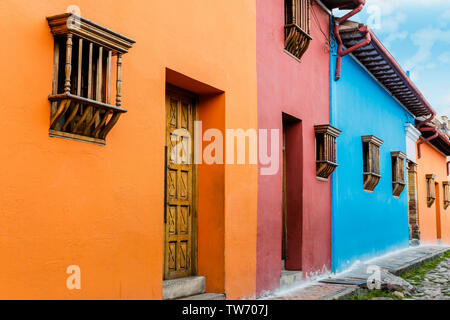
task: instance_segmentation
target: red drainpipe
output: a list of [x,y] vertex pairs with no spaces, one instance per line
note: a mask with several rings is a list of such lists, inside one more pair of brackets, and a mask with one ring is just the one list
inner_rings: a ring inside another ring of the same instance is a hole
[[432,136],[426,139],[420,140],[417,146],[418,150],[418,157],[420,160],[421,156],[421,144],[428,142],[438,137],[439,135],[439,134],[436,127],[430,127],[426,128],[421,128],[420,131],[425,132],[432,132],[436,133]]
[[[343,51],[343,42],[340,35],[339,30],[339,25],[343,23],[353,16],[360,12],[363,8],[367,0],[353,0],[354,3],[359,5],[357,8],[340,18],[335,21],[334,29],[334,33],[338,43],[338,49],[337,53],[338,55],[336,68],[335,81],[337,81],[340,79],[341,71],[341,61],[342,57],[353,52],[354,51],[371,43],[371,37],[368,26],[361,27],[359,30],[361,32],[365,32],[365,40],[347,49],[347,50]],[[340,5],[340,7],[347,5],[351,2]]]
[[[420,160],[421,156],[421,144],[428,142],[438,137],[440,135],[439,134],[436,127],[435,126],[424,128],[422,127],[429,123],[435,118],[436,114],[436,112],[432,109],[430,109],[431,113],[430,117],[418,123],[416,127],[421,131],[424,132],[432,132],[436,133],[432,136],[426,139],[420,141],[417,146],[418,148],[418,157]],[[448,170],[448,165],[447,167],[447,172]]]
[[416,129],[419,129],[425,125],[429,123],[435,118],[436,114],[436,113],[432,108],[431,111],[432,112],[429,118],[422,121],[418,123],[416,127],[418,128]]

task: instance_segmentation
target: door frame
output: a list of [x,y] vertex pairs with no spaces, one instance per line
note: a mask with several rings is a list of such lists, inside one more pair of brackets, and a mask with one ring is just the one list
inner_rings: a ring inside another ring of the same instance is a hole
[[[195,143],[195,123],[198,119],[198,112],[199,100],[198,96],[193,93],[170,84],[166,83],[164,101],[164,147],[164,194],[163,201],[164,203],[163,218],[163,280],[170,280],[165,278],[166,250],[166,238],[167,190],[167,169],[168,165],[167,158],[167,107],[166,102],[168,93],[175,95],[187,97],[192,99],[192,113],[194,126],[193,131],[191,147],[192,157],[192,161],[194,161]],[[192,201],[192,234],[191,257],[191,276],[197,275],[198,271],[197,269],[198,265],[198,200],[199,196],[198,191],[199,191],[198,182],[198,165],[193,162],[192,175],[192,189],[194,193]]]
[[441,205],[440,192],[440,184],[437,182],[435,182],[435,194],[436,198],[435,202],[436,218],[436,237],[438,241],[442,239],[442,227],[441,214],[441,210],[440,203]]

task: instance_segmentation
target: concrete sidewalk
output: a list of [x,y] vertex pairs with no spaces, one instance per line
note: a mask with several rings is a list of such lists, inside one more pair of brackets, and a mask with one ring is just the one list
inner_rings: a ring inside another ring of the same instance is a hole
[[417,247],[413,247],[382,256],[363,263],[359,263],[350,270],[312,283],[306,286],[302,286],[297,290],[293,288],[281,291],[279,294],[275,294],[268,299],[281,300],[336,300],[345,299],[358,294],[360,289],[366,285],[368,277],[373,274],[367,272],[368,266],[377,266],[381,268],[386,269],[391,273],[397,275],[416,267],[435,258],[445,252],[450,250],[450,246],[444,246],[425,245]]

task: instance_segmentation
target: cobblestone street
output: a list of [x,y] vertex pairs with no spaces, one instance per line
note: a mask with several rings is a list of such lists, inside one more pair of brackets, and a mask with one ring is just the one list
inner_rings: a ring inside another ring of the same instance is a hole
[[[296,289],[295,287],[274,293],[269,299],[282,300],[345,300],[349,299],[376,300],[392,300],[396,299],[411,300],[450,300],[450,257],[448,253],[449,247],[439,246],[420,246],[403,250],[359,264],[349,271],[314,282],[308,285],[304,284]],[[373,274],[368,272],[368,266],[375,266],[380,268],[383,291],[379,290],[377,295],[366,290],[367,279]],[[400,273],[403,278],[399,277]]]
[[434,269],[425,274],[423,281],[420,276],[416,276],[416,280],[415,278],[414,281],[408,281],[416,288],[417,292],[410,299],[417,300],[450,300],[450,260],[448,257],[445,261],[440,262],[438,266]]

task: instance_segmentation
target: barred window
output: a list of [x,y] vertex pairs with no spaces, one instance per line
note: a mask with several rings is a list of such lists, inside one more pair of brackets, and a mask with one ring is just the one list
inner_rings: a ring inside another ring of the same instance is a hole
[[[121,114],[127,111],[121,107],[122,81],[122,55],[128,52],[135,41],[71,13],[67,13],[47,18],[52,33],[54,37],[54,56],[52,93],[48,98],[51,103],[50,126],[49,132],[50,136],[79,140],[104,145],[106,136],[117,122]],[[115,88],[112,88],[113,74],[111,70],[113,63],[116,67],[115,82]],[[111,102],[111,90],[115,90],[116,97],[114,106]]]
[[427,174],[426,177],[427,197],[427,206],[430,207],[432,206],[436,199],[435,190],[435,174]]
[[443,181],[443,197],[444,209],[447,209],[450,205],[450,183],[449,181],[445,181],[444,183]]
[[403,191],[405,187],[405,180],[404,165],[405,167],[404,160],[406,159],[406,155],[402,152],[391,152],[392,172],[392,179],[393,193],[394,197],[399,197]]
[[383,142],[382,140],[374,136],[370,135],[370,136],[362,136],[363,148],[363,169],[364,187],[364,191],[373,192],[376,187],[381,179],[380,170],[380,153],[379,149]]
[[336,141],[338,136],[340,135],[341,131],[335,128],[330,125],[315,125],[316,149],[316,176],[319,178],[326,179],[334,172],[338,165],[337,163],[336,150]]
[[307,50],[312,39],[310,35],[310,0],[285,0],[285,30],[284,34],[285,42],[285,50],[294,57],[299,60]]

